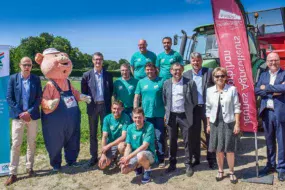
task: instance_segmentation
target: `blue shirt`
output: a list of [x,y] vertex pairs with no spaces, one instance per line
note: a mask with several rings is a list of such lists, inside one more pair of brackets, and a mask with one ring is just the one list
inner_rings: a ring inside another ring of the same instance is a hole
[[99,73],[95,70],[94,69],[96,83],[97,85],[95,86],[96,88],[95,101],[104,101],[104,97],[103,84],[103,73],[102,69],[100,73]]
[[197,87],[198,95],[198,104],[204,104],[203,97],[202,81],[202,70],[201,68],[197,74],[196,74],[193,69],[193,79],[195,82]]
[[23,107],[23,111],[27,111],[29,109],[29,105],[30,89],[30,76],[26,79],[25,80],[21,74],[22,90],[22,95]]

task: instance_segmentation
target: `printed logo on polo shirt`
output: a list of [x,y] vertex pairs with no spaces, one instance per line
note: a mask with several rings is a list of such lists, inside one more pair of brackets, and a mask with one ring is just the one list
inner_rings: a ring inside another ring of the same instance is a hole
[[114,126],[111,125],[110,128],[112,130],[116,129],[114,127]]
[[146,85],[142,88],[145,89],[149,88],[148,87],[148,85]]
[[147,57],[146,62],[153,62],[148,58]]
[[134,135],[132,137],[135,141],[137,137],[138,136]]
[[127,88],[129,88],[131,90],[135,87],[131,85]]
[[171,63],[175,62],[174,61],[174,59],[172,58],[168,61]]
[[159,87],[158,85],[155,85],[154,88],[155,89]]
[[122,124],[121,123],[118,127],[119,129],[122,128]]
[[123,88],[123,86],[119,86],[119,90],[122,90]]
[[165,61],[165,59],[161,59],[161,63],[164,63]]
[[141,58],[139,58],[138,57],[137,62],[140,62],[141,60]]

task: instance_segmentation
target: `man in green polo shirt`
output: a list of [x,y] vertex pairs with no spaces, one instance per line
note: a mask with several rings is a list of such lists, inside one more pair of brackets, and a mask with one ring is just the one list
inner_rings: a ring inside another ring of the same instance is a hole
[[156,152],[159,160],[159,167],[164,167],[165,165],[164,161],[165,155],[165,139],[164,114],[165,114],[163,101],[162,94],[163,85],[164,81],[161,77],[157,77],[155,64],[151,63],[147,63],[145,66],[145,71],[148,76],[143,79],[139,80],[135,93],[134,104],[134,108],[139,106],[140,98],[142,101],[142,107],[145,114],[146,120],[154,125],[156,138],[157,148]]
[[120,66],[121,76],[123,77],[118,78],[114,83],[114,90],[113,95],[114,93],[114,99],[119,100],[123,103],[124,107],[124,108],[123,112],[126,113],[131,119],[131,115],[133,108],[133,103],[135,90],[138,82],[138,80],[130,76],[130,69],[129,64],[128,64],[125,63]]
[[157,161],[155,150],[155,141],[154,128],[152,124],[143,120],[145,119],[143,109],[139,107],[134,109],[132,113],[134,123],[128,126],[126,142],[127,144],[124,155],[120,160],[121,173],[126,174],[136,169],[136,175],[141,175],[143,172],[142,183],[147,183],[151,180],[150,173],[151,175],[151,170],[150,166]]
[[172,64],[177,62],[181,64],[182,65],[184,65],[182,56],[176,51],[175,51],[171,49],[172,43],[172,39],[169,37],[164,37],[162,41],[165,51],[161,53],[157,56],[156,65],[156,66],[159,71],[159,76],[165,79],[168,79],[172,77],[170,70]]
[[138,44],[139,50],[138,52],[134,53],[132,57],[131,58],[130,64],[131,66],[131,71],[134,77],[135,78],[139,80],[140,79],[144,78],[146,75],[144,68],[146,63],[149,62],[155,63],[156,61],[156,54],[148,50],[147,49],[147,44],[146,40],[141,39]]
[[111,164],[111,162],[115,160],[119,152],[122,156],[125,148],[125,146],[124,140],[126,139],[127,127],[130,123],[130,119],[129,116],[124,113],[122,113],[123,107],[122,102],[116,101],[115,100],[112,104],[112,108],[111,109],[112,113],[104,117],[103,126],[102,149],[102,153],[98,165],[100,169],[104,169]]

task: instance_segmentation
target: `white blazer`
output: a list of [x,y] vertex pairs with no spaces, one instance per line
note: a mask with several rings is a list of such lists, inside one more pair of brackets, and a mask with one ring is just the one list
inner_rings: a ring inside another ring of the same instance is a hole
[[216,90],[216,85],[207,89],[206,104],[206,116],[210,118],[210,122],[213,123],[216,121],[217,113],[218,109],[219,97],[220,94],[220,101],[222,110],[221,110],[223,115],[223,119],[225,123],[230,123],[235,121],[235,114],[241,113],[239,99],[236,87],[229,85],[226,84],[222,92],[220,93]]

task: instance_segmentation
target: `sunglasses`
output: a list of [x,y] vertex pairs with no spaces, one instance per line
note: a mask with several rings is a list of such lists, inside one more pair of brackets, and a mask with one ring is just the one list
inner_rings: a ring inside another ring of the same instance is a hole
[[23,67],[32,67],[32,64],[22,64]]
[[225,78],[227,76],[225,75],[215,75],[214,77],[218,79],[219,78]]

